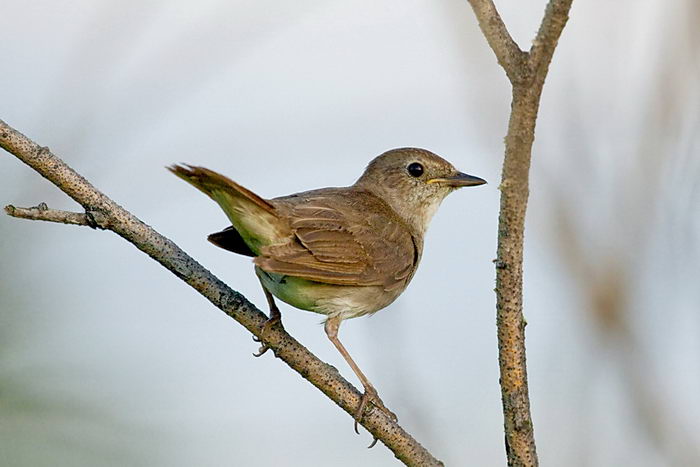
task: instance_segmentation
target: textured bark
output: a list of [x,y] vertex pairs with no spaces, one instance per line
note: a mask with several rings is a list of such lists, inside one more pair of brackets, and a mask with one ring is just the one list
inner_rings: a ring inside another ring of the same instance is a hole
[[[259,338],[267,317],[243,296],[230,288],[171,241],[154,230],[98,190],[45,147],[41,147],[0,120],[0,147],[11,153],[35,170],[85,208],[85,213],[75,213],[50,209],[43,203],[33,208],[19,208],[9,205],[4,209],[10,216],[80,225],[112,231],[119,235],[158,262]],[[349,414],[353,416],[360,402],[361,393],[342,377],[334,367],[320,360],[279,326],[273,326],[265,332],[265,343],[273,350],[274,354],[326,395]],[[410,466],[437,466],[444,465],[396,423],[379,410],[373,410],[363,417],[361,424],[377,439],[387,446],[399,460]]]
[[528,389],[525,344],[525,324],[522,301],[524,228],[529,189],[529,173],[532,146],[541,93],[550,63],[559,38],[567,20],[572,0],[551,0],[548,4],[538,33],[529,52],[520,50],[509,34],[491,0],[469,0],[484,35],[512,84],[512,103],[508,131],[505,141],[505,154],[502,172],[496,267],[497,325],[498,331],[500,380],[504,418],[505,442],[509,466],[538,466]]

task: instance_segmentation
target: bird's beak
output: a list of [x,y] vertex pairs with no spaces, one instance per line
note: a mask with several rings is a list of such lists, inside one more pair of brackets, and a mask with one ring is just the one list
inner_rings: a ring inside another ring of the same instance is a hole
[[456,188],[470,186],[476,186],[488,183],[486,181],[478,177],[459,172],[452,176],[441,178],[437,178],[431,179],[426,183],[439,183],[444,184],[448,186]]

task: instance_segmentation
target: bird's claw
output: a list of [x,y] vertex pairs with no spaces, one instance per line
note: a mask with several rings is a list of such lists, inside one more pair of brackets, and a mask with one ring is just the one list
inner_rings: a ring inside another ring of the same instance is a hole
[[255,336],[252,337],[255,342],[262,343],[257,353],[253,353],[253,357],[260,357],[270,349],[270,346],[264,342],[266,332],[270,332],[269,331],[271,327],[277,324],[281,324],[281,316],[278,314],[274,314],[264,323],[259,337]]
[[[397,416],[385,406],[374,387],[369,386],[365,388],[365,391],[360,400],[360,403],[354,415],[354,429],[357,434],[359,434],[358,424],[361,422],[365,411],[370,404],[380,410],[395,423],[398,419]],[[377,443],[376,437],[368,448],[372,447]]]
[[267,344],[263,343],[259,348],[258,351],[253,353],[252,355],[257,358],[261,356],[269,350],[270,348]]

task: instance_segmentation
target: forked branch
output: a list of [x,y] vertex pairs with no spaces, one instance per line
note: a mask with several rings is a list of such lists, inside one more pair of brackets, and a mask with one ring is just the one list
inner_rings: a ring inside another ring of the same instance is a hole
[[523,52],[512,39],[492,0],[469,0],[484,35],[512,84],[512,100],[511,113],[505,143],[505,154],[502,172],[496,267],[497,316],[500,376],[507,458],[509,466],[538,466],[538,461],[531,415],[527,376],[525,345],[525,323],[522,306],[524,225],[529,191],[529,172],[532,146],[541,93],[550,63],[559,38],[568,18],[572,0],[550,0],[530,52]]

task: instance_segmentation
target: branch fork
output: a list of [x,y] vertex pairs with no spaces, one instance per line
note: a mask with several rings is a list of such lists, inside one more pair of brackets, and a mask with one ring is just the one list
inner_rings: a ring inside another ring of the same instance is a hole
[[512,108],[505,143],[505,155],[502,172],[497,255],[495,260],[500,379],[504,417],[505,445],[509,466],[538,466],[538,461],[531,415],[527,376],[525,344],[525,323],[522,304],[524,226],[529,190],[529,169],[536,121],[542,89],[557,42],[567,21],[573,0],[550,0],[546,7],[544,17],[529,52],[522,51],[511,37],[492,0],[469,0],[483,33],[512,85]]

